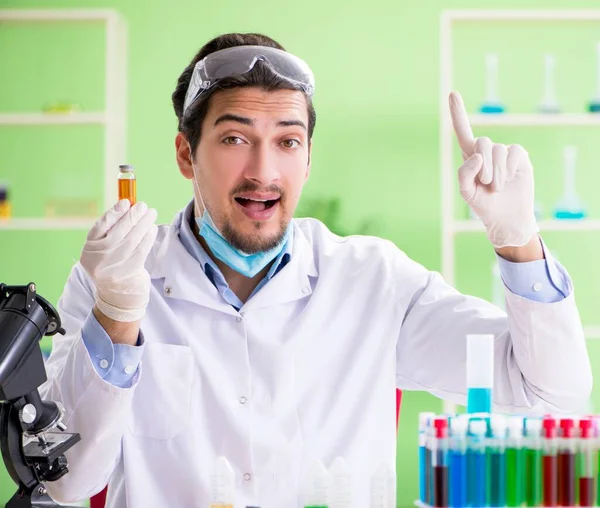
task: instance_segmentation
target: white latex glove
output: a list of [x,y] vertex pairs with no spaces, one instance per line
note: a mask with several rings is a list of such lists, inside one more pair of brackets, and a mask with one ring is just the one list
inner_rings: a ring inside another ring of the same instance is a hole
[[121,200],[98,220],[89,232],[80,260],[82,266],[94,281],[96,288],[96,306],[107,317],[116,321],[131,322],[140,320],[143,316],[149,300],[150,288],[150,275],[143,266],[155,240],[157,232],[155,221],[157,216],[156,210],[148,208],[146,204],[141,202],[131,207],[128,200]]
[[458,170],[459,187],[461,195],[473,211],[481,220],[486,228],[488,237],[495,248],[525,246],[538,231],[534,211],[534,187],[533,168],[527,152],[519,145],[494,144],[489,138],[484,137],[475,139],[468,118],[462,98],[456,91],[449,95],[450,109],[454,129],[462,152],[464,164]]

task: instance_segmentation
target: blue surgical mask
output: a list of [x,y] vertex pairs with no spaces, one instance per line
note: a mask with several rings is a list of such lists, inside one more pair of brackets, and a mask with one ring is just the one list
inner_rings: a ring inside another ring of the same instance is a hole
[[208,211],[205,209],[201,217],[195,217],[199,228],[199,233],[206,241],[213,255],[234,270],[250,279],[257,274],[281,253],[287,242],[291,227],[288,227],[284,236],[278,245],[269,250],[252,254],[248,254],[235,248],[223,237],[214,223]]

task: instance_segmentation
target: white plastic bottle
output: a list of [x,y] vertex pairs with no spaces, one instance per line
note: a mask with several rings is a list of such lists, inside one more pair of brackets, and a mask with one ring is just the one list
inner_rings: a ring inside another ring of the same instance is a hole
[[304,485],[304,494],[303,496],[305,508],[329,506],[331,483],[331,476],[321,461],[316,461],[309,470]]
[[352,475],[349,467],[345,460],[341,457],[337,457],[334,461],[330,469],[332,485],[331,492],[331,499],[330,508],[352,508]]
[[371,479],[370,492],[370,508],[395,508],[395,480],[392,469],[385,463],[382,462]]
[[233,469],[225,457],[220,456],[217,460],[216,466],[211,477],[210,493],[210,508],[233,508],[235,495],[235,475]]

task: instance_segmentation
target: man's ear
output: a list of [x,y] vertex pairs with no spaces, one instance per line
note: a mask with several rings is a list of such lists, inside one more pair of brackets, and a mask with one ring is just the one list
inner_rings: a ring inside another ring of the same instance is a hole
[[175,138],[176,156],[176,160],[182,175],[187,179],[192,179],[194,175],[191,159],[192,159],[192,155],[189,142],[183,133],[179,132]]

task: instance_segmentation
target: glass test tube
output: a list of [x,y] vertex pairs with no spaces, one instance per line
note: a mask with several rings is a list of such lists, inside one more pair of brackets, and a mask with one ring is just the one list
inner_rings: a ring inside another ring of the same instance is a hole
[[498,95],[498,56],[495,54],[487,54],[485,59],[486,65],[486,87],[487,103],[495,103],[499,102]]
[[451,419],[450,424],[450,441],[449,462],[450,466],[449,473],[449,506],[453,508],[461,508],[467,505],[467,434],[469,419],[463,415],[460,415]]
[[0,219],[9,219],[11,216],[11,204],[9,198],[9,187],[7,182],[0,181]]
[[131,165],[119,165],[118,186],[118,200],[128,199],[132,207],[136,202],[136,178]]
[[541,435],[542,421],[537,418],[526,418],[525,423],[526,438],[525,441],[526,445],[525,454],[525,502],[527,507],[536,507],[541,506],[542,502],[542,442]]
[[596,95],[595,97],[598,102],[600,102],[600,43],[599,41],[596,45]]
[[509,507],[518,507],[522,506],[525,500],[524,491],[524,477],[525,471],[524,462],[523,431],[524,421],[522,417],[518,416],[510,416],[507,423],[508,429],[508,433],[505,452],[506,456],[506,505]]
[[484,335],[467,335],[467,413],[491,413],[493,379],[494,375],[494,336],[488,334]]
[[597,452],[595,444],[595,432],[593,419],[585,418],[579,421],[580,434],[578,455],[579,465],[579,506],[584,507],[590,507],[594,506],[595,500],[595,488],[596,464],[595,455]]
[[540,112],[545,113],[559,113],[560,109],[556,95],[555,78],[556,57],[551,54],[546,54],[544,57],[544,91],[541,105],[540,106]]
[[556,420],[551,417],[545,417],[542,426],[543,431],[542,435],[543,453],[543,507],[553,507],[558,505],[557,486],[557,438],[557,429]]
[[575,421],[570,418],[562,418],[559,425],[558,452],[557,475],[557,491],[558,505],[568,507],[575,506],[576,492],[576,458],[577,446]]
[[498,96],[498,56],[492,53],[485,56],[486,76],[486,97],[485,101],[480,108],[481,113],[502,113],[506,110],[501,103]]
[[444,417],[434,419],[433,424],[435,434],[432,443],[432,458],[434,491],[434,506],[437,508],[447,508],[449,501],[448,495],[449,491],[449,473],[448,450],[448,420]]
[[430,480],[429,475],[430,471],[427,467],[427,459],[426,455],[427,443],[427,429],[429,421],[436,415],[432,412],[421,412],[419,415],[419,490],[419,500],[423,503],[427,503],[427,490],[429,487]]
[[487,453],[488,459],[488,471],[489,477],[488,484],[489,486],[488,505],[492,507],[500,507],[502,508],[506,506],[506,457],[505,453],[506,441],[507,423],[505,417],[501,415],[494,415],[491,419],[491,436],[488,441],[488,449]]
[[[591,419],[593,424],[594,431],[594,446],[595,454],[597,459],[596,478],[596,505],[600,507],[600,415],[592,415]],[[600,55],[600,43],[599,45],[599,57]]]
[[425,462],[425,490],[426,488],[425,497],[425,503],[429,506],[433,506],[434,502],[434,484],[432,460],[432,452],[434,436],[434,428],[433,424],[434,418],[431,418],[428,422],[426,429],[426,439]]
[[485,420],[479,418],[470,420],[467,454],[467,473],[468,477],[467,488],[467,507],[485,507],[487,502],[486,496],[487,488],[486,456],[486,442],[487,424]]

